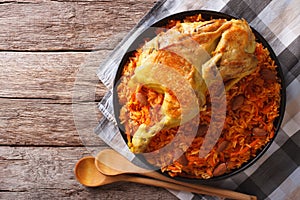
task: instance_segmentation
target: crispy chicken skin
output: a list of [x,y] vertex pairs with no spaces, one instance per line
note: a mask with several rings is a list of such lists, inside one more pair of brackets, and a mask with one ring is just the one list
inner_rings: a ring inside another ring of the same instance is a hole
[[221,55],[220,60],[216,60],[221,75],[223,79],[225,84],[226,90],[228,90],[236,83],[241,79],[246,76],[252,73],[255,69],[257,65],[257,59],[255,55],[254,55],[256,43],[255,41],[255,37],[250,28],[245,20],[231,20],[232,25],[229,29],[225,30],[220,41],[215,49],[212,54],[213,57]]
[[[143,153],[152,137],[160,131],[161,129],[175,127],[190,120],[198,114],[200,110],[204,110],[206,104],[207,86],[209,75],[214,68],[217,68],[224,81],[226,90],[228,90],[241,79],[254,71],[257,65],[257,61],[254,54],[255,48],[255,38],[250,28],[245,20],[234,20],[228,21],[224,19],[215,19],[210,21],[187,23],[180,23],[166,32],[161,33],[156,37],[145,44],[137,62],[137,67],[134,74],[129,82],[129,87],[134,88],[141,85],[144,85],[157,91],[164,94],[164,100],[160,111],[163,117],[162,120],[151,127],[142,124],[134,134],[132,140],[133,147],[132,151],[135,153]],[[187,93],[183,83],[179,81],[178,75],[186,82],[193,91],[192,93]],[[195,105],[195,97],[196,99],[197,108],[189,105]],[[176,97],[169,92],[171,91],[177,95]],[[166,78],[169,82],[163,82]],[[187,95],[181,97],[180,94]],[[172,85],[172,89],[168,86]]]

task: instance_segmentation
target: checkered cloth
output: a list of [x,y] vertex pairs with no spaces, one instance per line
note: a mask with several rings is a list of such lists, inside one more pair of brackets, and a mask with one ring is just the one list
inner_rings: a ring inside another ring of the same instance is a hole
[[[100,79],[108,88],[108,92],[99,104],[99,109],[104,115],[95,131],[104,142],[131,160],[135,157],[128,149],[120,134],[113,117],[112,100],[112,85],[118,65],[127,48],[137,35],[154,22],[167,16],[178,12],[197,9],[219,11],[239,18],[243,18],[247,20],[253,28],[257,30],[267,40],[277,56],[281,64],[286,83],[286,89],[287,99],[285,116],[280,130],[273,143],[267,151],[255,164],[244,171],[232,177],[222,181],[219,181],[216,185],[220,187],[255,195],[260,199],[300,199],[300,155],[300,61],[300,0],[294,0],[212,0],[163,0],[158,2],[140,22],[124,39],[103,64],[99,68],[97,74]],[[190,193],[175,191],[170,191],[180,199],[215,199],[214,197],[195,195]]]

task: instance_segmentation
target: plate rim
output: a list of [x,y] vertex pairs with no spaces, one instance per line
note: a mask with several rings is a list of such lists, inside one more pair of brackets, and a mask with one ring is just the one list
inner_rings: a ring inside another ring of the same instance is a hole
[[[180,177],[179,176],[173,177],[169,176],[166,172],[157,171],[173,179],[185,182],[198,183],[209,183],[226,179],[232,177],[237,174],[245,170],[251,166],[261,158],[269,148],[272,144],[277,136],[281,126],[284,117],[286,104],[286,87],[285,80],[280,62],[269,43],[266,40],[256,29],[249,25],[251,28],[256,38],[256,41],[260,42],[264,47],[268,49],[270,56],[274,61],[277,66],[276,69],[277,75],[280,79],[281,90],[280,91],[281,98],[279,108],[279,116],[275,119],[273,123],[275,128],[274,135],[266,145],[264,145],[262,149],[258,151],[255,157],[242,164],[242,166],[230,172],[223,175],[214,177],[207,179],[196,178]],[[182,20],[186,17],[191,16],[198,14],[201,14],[204,19],[208,17],[212,19],[221,18],[229,20],[232,19],[243,19],[221,12],[210,10],[203,10],[193,10],[180,12],[172,14],[160,19],[151,25],[146,27],[132,42],[127,49],[123,55],[118,67],[113,83],[113,105],[114,117],[116,121],[121,135],[127,146],[127,140],[126,136],[121,127],[124,126],[120,123],[119,116],[121,106],[115,106],[119,103],[116,88],[118,82],[121,77],[122,72],[124,67],[130,56],[135,51],[131,51],[132,49],[136,50],[137,48],[135,43],[137,42],[139,46],[143,43],[140,43],[146,39],[142,37],[150,28],[159,28],[166,24],[169,20]],[[139,157],[136,153],[135,157]],[[154,34],[155,37],[158,34]],[[143,40],[139,42],[142,38]],[[142,158],[139,159],[143,160]]]

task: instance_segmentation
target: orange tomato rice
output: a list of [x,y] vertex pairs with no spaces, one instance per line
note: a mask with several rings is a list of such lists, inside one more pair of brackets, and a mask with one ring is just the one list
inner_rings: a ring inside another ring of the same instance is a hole
[[[177,176],[202,179],[208,179],[212,177],[222,175],[240,167],[252,158],[256,156],[257,152],[265,146],[274,136],[275,128],[273,124],[275,118],[279,115],[280,91],[281,87],[279,78],[277,77],[276,66],[274,62],[270,57],[268,50],[261,43],[257,43],[255,53],[258,60],[258,65],[255,71],[242,79],[231,88],[226,94],[227,107],[225,123],[221,135],[213,149],[204,158],[199,156],[199,151],[201,146],[211,119],[211,112],[209,95],[207,95],[207,109],[200,112],[199,119],[185,123],[178,134],[178,127],[160,131],[151,141],[147,148],[146,152],[151,152],[158,155],[157,157],[150,157],[146,158],[149,163],[158,166],[162,166],[162,172],[166,172],[173,177]],[[131,141],[133,133],[136,131],[140,124],[145,124],[150,125],[159,121],[160,116],[158,111],[164,99],[164,95],[144,86],[137,88],[135,92],[131,93],[127,85],[130,78],[134,73],[139,52],[139,49],[130,59],[123,70],[123,75],[117,90],[118,92],[119,102],[122,107],[120,114],[120,121],[125,127],[129,148],[132,147]],[[198,131],[191,145],[187,145],[184,141],[191,136],[191,131]],[[147,104],[141,104],[136,98],[136,93],[142,93],[146,98]],[[162,148],[171,142],[174,147],[171,151],[163,152]],[[187,19],[188,21],[198,21],[203,19],[198,15]],[[235,109],[237,98],[242,99],[242,104]],[[172,160],[174,155],[182,155],[176,160]],[[169,27],[173,26],[177,23],[173,21],[169,23]],[[173,164],[163,165],[171,160]],[[190,130],[196,126],[198,130]],[[196,120],[199,124],[193,124]],[[173,139],[177,136],[175,142]],[[271,72],[274,76],[270,75]]]

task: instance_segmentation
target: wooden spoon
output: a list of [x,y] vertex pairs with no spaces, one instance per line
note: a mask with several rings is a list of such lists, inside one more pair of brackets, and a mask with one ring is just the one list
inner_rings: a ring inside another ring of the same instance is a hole
[[95,158],[90,156],[89,157],[85,157],[79,160],[76,164],[74,172],[77,179],[81,184],[86,186],[89,187],[96,187],[100,186],[117,182],[131,182],[144,184],[153,186],[166,188],[174,190],[182,191],[186,191],[195,193],[199,193],[199,190],[168,182],[147,178],[133,176],[127,175],[121,175],[109,176],[105,175],[98,171],[96,167],[95,166]]
[[160,180],[165,181],[179,185],[197,189],[197,193],[233,199],[248,200],[257,200],[256,196],[249,195],[229,190],[219,188],[215,188],[210,186],[196,184],[192,184],[178,181],[174,179],[167,177],[159,173],[141,168],[135,165],[128,160],[124,157],[115,151],[111,149],[106,149],[98,153],[95,160],[95,165],[98,170],[102,173],[106,175],[113,176],[124,174],[138,174],[146,176]]
[[106,180],[106,176],[102,174],[102,173],[98,171],[94,164],[95,162],[95,158],[91,156],[87,157],[85,157],[81,159],[76,163],[74,171],[76,179],[83,185],[84,185],[88,187],[94,187],[111,183],[113,182],[111,180],[108,176]]

